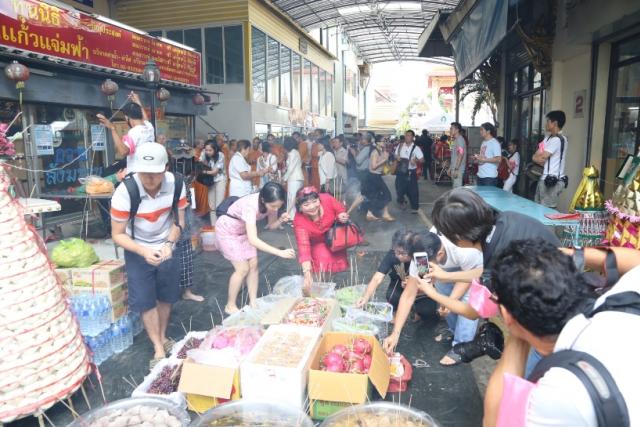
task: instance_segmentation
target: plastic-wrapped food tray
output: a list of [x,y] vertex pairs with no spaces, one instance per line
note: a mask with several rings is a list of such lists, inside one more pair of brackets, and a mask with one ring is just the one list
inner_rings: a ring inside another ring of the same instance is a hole
[[395,427],[399,426],[406,427],[439,427],[439,424],[429,415],[424,412],[420,411],[401,405],[388,402],[375,402],[375,403],[360,405],[346,408],[327,418],[320,426],[323,427]]
[[137,407],[144,408],[148,408],[167,411],[172,416],[176,418],[177,422],[176,426],[187,427],[190,422],[190,418],[185,410],[167,400],[151,397],[141,397],[139,398],[131,398],[119,400],[102,407],[89,411],[73,422],[67,427],[91,427],[95,425],[102,419],[113,416],[119,412],[123,412]]
[[244,399],[222,405],[211,410],[192,422],[191,427],[227,427],[231,426],[244,427],[313,427],[314,425],[310,418],[302,411],[288,406],[276,404],[264,401],[253,401]]
[[[168,401],[182,409],[186,408],[186,401],[183,393],[177,391],[177,385],[176,390],[168,394],[159,394],[149,393],[148,391],[153,382],[161,373],[165,367],[168,367],[181,369],[182,360],[176,359],[163,359],[157,364],[132,393],[132,398],[146,398],[146,397]],[[180,380],[178,376],[176,383]]]
[[352,286],[344,287],[337,290],[335,297],[342,309],[346,311],[349,307],[353,307],[356,303],[359,298],[363,296],[366,290],[367,285],[362,284]]

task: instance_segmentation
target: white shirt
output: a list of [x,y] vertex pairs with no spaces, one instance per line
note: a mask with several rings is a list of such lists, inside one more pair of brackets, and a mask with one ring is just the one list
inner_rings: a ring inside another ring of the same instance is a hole
[[543,169],[543,173],[540,179],[543,180],[548,175],[552,175],[561,177],[565,176],[565,167],[568,150],[568,141],[566,137],[564,137],[565,142],[564,145],[564,150],[562,156],[562,161],[560,164],[561,139],[557,136],[546,136],[542,143],[541,147],[544,151],[551,154],[551,156],[544,165]]
[[[408,145],[404,143],[400,145],[396,148],[395,155],[397,159],[422,160],[424,156],[421,149],[414,144]],[[417,167],[417,165],[413,165],[409,162],[408,170],[415,170]],[[415,146],[412,154],[411,154],[412,148]],[[412,158],[409,158],[410,154]]]
[[[494,158],[494,157],[502,155],[501,147],[499,142],[495,138],[491,138],[482,142],[480,150],[480,155],[488,159]],[[498,164],[485,162],[479,164],[477,176],[481,178],[496,178],[498,175]]]
[[288,154],[286,164],[286,171],[283,179],[288,182],[291,181],[304,181],[304,177],[302,173],[302,163],[300,155],[297,149],[292,149]]
[[218,169],[218,173],[214,177],[214,182],[226,181],[225,170],[225,155],[221,150],[218,154],[218,161],[216,162],[210,160],[206,163],[207,162],[205,154],[203,150],[200,157],[200,161],[207,164],[210,168],[214,168]]
[[335,157],[333,153],[324,150],[319,159],[319,171],[320,183],[321,185],[326,184],[327,180],[335,179],[336,175],[336,164]]
[[244,157],[237,151],[232,158],[229,165],[229,176],[230,180],[229,191],[229,196],[233,196],[242,197],[251,193],[252,187],[251,180],[245,180],[240,176],[241,172],[250,172],[251,168]]
[[[461,248],[455,245],[443,235],[438,235],[445,251],[446,255],[446,259],[444,263],[439,266],[446,270],[457,270],[466,271],[481,267],[483,266],[483,255],[481,251],[471,248]],[[418,277],[417,267],[412,259],[409,270],[409,276]],[[436,228],[432,227],[429,231],[435,234],[438,234]],[[435,260],[428,260],[431,262],[435,262]]]
[[133,171],[134,159],[136,148],[141,144],[155,142],[155,138],[153,125],[148,121],[144,121],[144,124],[134,126],[128,131],[126,135],[122,137],[122,142],[129,148],[129,152],[127,156],[127,168],[131,171]]
[[520,156],[518,152],[515,152],[510,158],[508,157],[509,166],[512,172],[512,175],[516,176],[519,174],[520,160]]
[[[607,368],[624,398],[629,413],[631,426],[640,425],[640,369],[638,365],[640,354],[640,341],[636,332],[640,330],[640,315],[609,311],[597,314],[590,320],[581,314],[571,319],[562,330],[553,350],[572,349],[587,353],[595,357]],[[581,381],[573,374],[563,368],[551,368],[539,381],[529,396],[527,418],[527,426],[576,426],[597,427],[596,417],[591,400]],[[640,291],[640,265],[626,273],[611,290],[597,300],[594,307],[600,306],[607,296],[626,291]]]
[[[343,182],[346,183],[348,178],[347,175],[347,167],[346,165],[348,161],[348,152],[346,148],[341,146],[335,151],[336,167],[337,176],[340,177]],[[341,164],[337,162],[339,160],[345,164]]]
[[[147,247],[157,247],[161,245],[167,240],[174,221],[171,211],[173,201],[175,177],[172,173],[166,172],[159,192],[155,198],[148,195],[136,173],[132,176],[138,186],[141,200],[137,211],[135,223],[135,242]],[[111,218],[118,222],[128,222],[126,231],[131,237],[131,228],[129,220],[131,201],[126,185],[118,185],[111,199]],[[178,204],[178,209],[184,209],[187,205],[184,183]]]
[[277,170],[277,160],[276,156],[270,153],[268,153],[266,158],[262,154],[257,160],[257,170],[259,171],[271,168],[273,172]]

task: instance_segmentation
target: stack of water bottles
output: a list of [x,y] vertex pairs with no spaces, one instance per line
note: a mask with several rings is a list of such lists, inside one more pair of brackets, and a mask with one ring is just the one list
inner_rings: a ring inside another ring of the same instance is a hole
[[132,344],[134,335],[131,321],[128,315],[124,316],[112,323],[112,310],[111,303],[107,295],[87,293],[71,297],[71,306],[79,323],[81,332],[92,352],[94,363],[99,365],[113,354],[121,352]]

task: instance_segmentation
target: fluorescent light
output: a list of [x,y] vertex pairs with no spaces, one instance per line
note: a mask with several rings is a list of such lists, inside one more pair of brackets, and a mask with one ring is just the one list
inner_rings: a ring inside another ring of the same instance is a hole
[[403,2],[391,2],[379,3],[379,10],[386,11],[419,11],[423,8],[419,2],[413,2],[405,1]]
[[92,16],[97,19],[101,21],[127,30],[142,35],[147,35],[147,33],[139,29],[129,26],[125,24],[97,14],[93,14]]
[[162,37],[159,37],[157,38],[164,42],[175,46],[177,47],[191,51],[195,51],[195,49],[180,43],[173,40]]
[[358,14],[363,13],[371,13],[372,9],[369,5],[356,5],[358,6],[353,6],[343,7],[338,9],[338,13],[343,16]]
[[375,8],[369,5],[359,5],[343,7],[338,9],[338,13],[343,16],[358,14],[369,14],[376,11],[380,12],[389,11],[387,12],[398,11],[421,11],[422,9],[420,2],[412,1],[388,2],[379,2]]

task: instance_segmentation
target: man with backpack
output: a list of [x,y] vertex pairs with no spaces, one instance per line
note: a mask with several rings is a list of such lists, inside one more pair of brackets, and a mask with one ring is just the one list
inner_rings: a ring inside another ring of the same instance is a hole
[[560,110],[550,111],[546,116],[546,123],[545,127],[548,134],[543,141],[539,144],[539,148],[533,156],[532,161],[543,167],[543,171],[537,185],[535,197],[535,202],[551,208],[557,208],[559,197],[562,192],[568,185],[568,178],[565,174],[565,167],[568,150],[568,142],[566,137],[562,133],[562,129],[565,125],[566,119],[565,113]]
[[397,195],[397,202],[404,211],[407,206],[405,196],[409,201],[412,213],[417,214],[419,207],[419,196],[417,174],[417,167],[424,162],[424,157],[421,149],[414,144],[415,132],[412,130],[406,130],[404,137],[404,142],[397,147],[395,153],[395,157],[397,161],[395,186]]
[[165,337],[172,306],[180,297],[180,267],[178,258],[173,256],[176,244],[185,225],[186,194],[182,177],[166,171],[168,160],[166,149],[159,143],[142,144],[135,152],[135,160],[132,172],[116,190],[111,200],[112,236],[115,243],[124,248],[125,267],[128,279],[128,298],[130,310],[141,314],[146,331],[154,347],[154,356],[150,363],[150,369],[163,359],[175,342]]
[[[640,352],[640,342],[634,334],[640,327],[640,257],[637,250],[622,248],[610,248],[606,251],[595,248],[558,250],[554,245],[536,240],[511,242],[500,255],[491,275],[491,286],[509,334],[502,358],[491,376],[486,392],[484,426],[530,426],[534,425],[623,427],[640,424],[640,370],[637,365]],[[602,270],[606,275],[607,284],[614,286],[600,297],[589,285],[597,283],[581,272],[584,267]],[[544,356],[527,379],[523,378],[526,359],[531,346]]]

